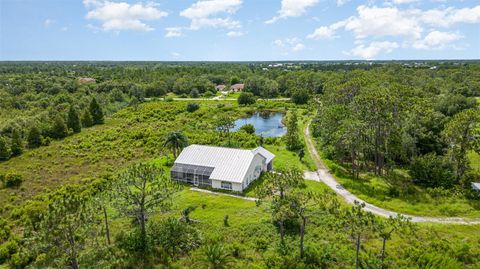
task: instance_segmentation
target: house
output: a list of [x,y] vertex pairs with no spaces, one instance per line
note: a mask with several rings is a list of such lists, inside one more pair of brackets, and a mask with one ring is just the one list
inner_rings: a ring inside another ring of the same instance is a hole
[[184,148],[175,161],[171,171],[171,178],[178,182],[191,184],[195,186],[203,186],[240,192],[249,186],[250,183],[259,178],[262,172],[273,170],[273,160],[275,155],[261,147],[250,150],[221,147],[198,145],[194,144]]
[[224,85],[218,85],[215,87],[217,91],[225,91],[223,90],[227,87]]
[[471,185],[473,190],[480,192],[480,182],[472,182]]
[[238,92],[243,91],[244,87],[244,84],[235,84],[230,87],[230,91],[234,92]]
[[79,82],[82,83],[89,83],[96,82],[96,79],[95,78],[85,77],[81,77],[80,79],[79,77]]

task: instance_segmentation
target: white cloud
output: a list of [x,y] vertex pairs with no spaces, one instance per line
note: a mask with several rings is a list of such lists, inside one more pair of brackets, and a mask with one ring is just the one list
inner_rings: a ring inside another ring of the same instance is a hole
[[244,35],[244,33],[240,31],[231,31],[227,33],[227,36],[230,37],[239,37]]
[[318,40],[323,39],[333,39],[335,36],[335,29],[329,26],[322,26],[318,28],[313,32],[314,33],[308,35],[307,38],[312,39]]
[[228,17],[217,17],[221,14],[234,14],[241,6],[243,0],[200,0],[181,12],[180,15],[191,20],[190,28],[193,30],[197,30],[201,28],[212,27],[219,27],[232,29],[241,27],[240,22],[232,19]]
[[336,2],[338,7],[342,6],[348,2],[350,0],[337,0]]
[[52,19],[46,19],[43,24],[45,28],[46,26],[47,28],[54,24],[56,21]]
[[171,52],[170,54],[171,58],[175,59],[179,59],[183,56],[179,53],[177,52]]
[[300,51],[304,49],[305,47],[302,43],[298,43],[291,49],[295,52]]
[[99,1],[95,0],[84,0],[83,2],[86,7],[90,9],[85,17],[88,19],[98,20],[102,22],[101,28],[105,31],[119,31],[123,30],[146,31],[151,31],[155,29],[142,21],[148,21],[157,20],[168,15],[168,13],[159,9],[157,4],[153,3],[149,3],[145,4],[141,3],[131,4],[123,2]]
[[417,15],[418,14],[421,21],[427,24],[444,27],[448,27],[454,24],[461,23],[480,23],[480,5],[471,8],[467,8],[457,9],[451,7],[443,9],[435,9],[424,11],[417,11]]
[[417,0],[393,0],[392,2],[395,4],[401,5],[402,4],[407,4],[419,1]]
[[432,31],[421,40],[416,41],[412,46],[417,49],[441,49],[445,47],[454,41],[456,41],[464,37],[460,34],[451,32],[449,32]]
[[275,44],[274,45],[283,50],[286,52],[290,51],[297,52],[305,49],[305,45],[301,42],[301,40],[295,37],[293,38],[288,38],[281,40],[282,39],[278,39],[273,42]]
[[[307,35],[307,38],[316,40],[337,38],[337,30],[342,29],[352,33],[354,38],[354,49],[349,53],[367,59],[371,59],[380,53],[387,53],[399,47],[400,43],[402,48],[429,49],[440,49],[448,47],[456,49],[460,48],[454,42],[463,38],[462,33],[447,31],[439,31],[435,28],[442,27],[447,28],[460,23],[480,23],[480,5],[469,8],[455,8],[451,7],[422,10],[414,8],[402,8],[398,6],[389,5],[392,1],[396,4],[404,4],[414,2],[417,0],[392,0],[382,7],[361,5],[357,8],[357,14],[335,23],[317,28],[313,33]],[[428,28],[428,34],[424,35]],[[389,41],[381,41],[388,38]],[[368,46],[365,44],[372,42]]]
[[389,7],[381,8],[375,6],[371,7],[362,5],[357,8],[358,16],[353,16],[346,20],[345,25],[345,29],[353,32],[356,38],[363,38],[371,36],[377,37],[388,36],[400,36],[412,39],[419,39],[423,30],[415,16],[411,16],[408,11],[404,12],[395,7]]
[[165,34],[165,37],[178,37],[183,36],[183,31],[182,27],[168,27],[164,29],[164,30],[168,32]]
[[281,8],[278,12],[278,15],[269,20],[266,21],[267,24],[276,22],[277,20],[282,19],[289,17],[297,17],[303,15],[306,11],[306,9],[313,6],[319,2],[319,0],[282,0],[281,4]]
[[389,53],[393,51],[395,49],[399,47],[399,45],[395,42],[384,41],[382,42],[373,42],[366,46],[363,44],[359,45],[351,50],[351,54],[367,60],[373,60],[378,54],[382,52]]

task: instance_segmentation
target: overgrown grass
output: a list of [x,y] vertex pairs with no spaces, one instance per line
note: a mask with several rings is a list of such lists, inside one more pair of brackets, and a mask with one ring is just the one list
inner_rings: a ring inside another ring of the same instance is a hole
[[[27,151],[22,155],[0,163],[0,173],[14,172],[23,175],[24,181],[20,188],[6,188],[0,189],[0,201],[3,213],[9,212],[13,207],[18,205],[40,193],[47,192],[64,184],[79,183],[82,179],[98,177],[113,174],[132,163],[170,154],[163,146],[163,139],[169,131],[182,130],[188,138],[190,143],[226,146],[229,140],[235,147],[250,148],[258,147],[258,137],[241,131],[230,134],[229,139],[215,131],[215,119],[223,114],[239,117],[243,117],[249,112],[256,110],[258,105],[250,106],[240,106],[234,101],[204,101],[200,102],[200,109],[192,113],[185,112],[185,108],[188,101],[175,101],[171,102],[153,101],[142,104],[135,108],[123,109],[107,119],[105,124],[84,129],[81,133],[57,141],[53,141],[50,145]],[[308,168],[308,161],[300,162],[294,154],[286,151],[279,138],[277,145],[268,145],[278,157],[274,161],[281,165],[293,164],[302,169]],[[272,109],[276,111],[283,111],[291,104],[275,101],[261,101],[262,109]],[[174,162],[171,156],[170,161]]]
[[[480,201],[468,199],[461,193],[457,193],[453,190],[448,192],[423,188],[407,182],[405,186],[398,185],[388,180],[384,177],[378,177],[371,174],[362,174],[358,180],[351,177],[346,169],[330,160],[323,158],[324,162],[340,183],[348,190],[362,199],[379,207],[406,214],[425,216],[458,217],[470,217],[475,218],[480,217]],[[398,174],[406,176],[406,173],[401,171],[394,171]],[[409,179],[401,179],[404,181]]]

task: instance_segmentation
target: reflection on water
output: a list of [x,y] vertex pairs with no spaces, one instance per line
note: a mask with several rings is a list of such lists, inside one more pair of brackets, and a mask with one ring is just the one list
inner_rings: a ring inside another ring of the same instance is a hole
[[235,121],[235,127],[230,130],[232,131],[236,131],[242,126],[248,124],[252,124],[255,128],[255,133],[264,137],[277,137],[282,136],[286,133],[287,129],[281,121],[285,113],[276,112],[278,113],[262,112],[258,112],[247,118],[239,119]]

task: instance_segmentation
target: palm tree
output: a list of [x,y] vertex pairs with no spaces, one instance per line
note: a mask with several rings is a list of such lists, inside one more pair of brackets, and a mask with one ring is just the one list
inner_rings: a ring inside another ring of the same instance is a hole
[[213,269],[218,269],[229,268],[228,264],[230,263],[230,255],[226,249],[225,250],[224,246],[217,243],[213,244],[211,244],[206,246],[204,254],[205,254],[205,260],[208,266],[208,268]]
[[188,145],[188,141],[184,134],[180,131],[175,131],[168,134],[165,140],[164,146],[168,147],[169,149],[173,154],[175,159],[176,159],[179,153],[182,149]]

